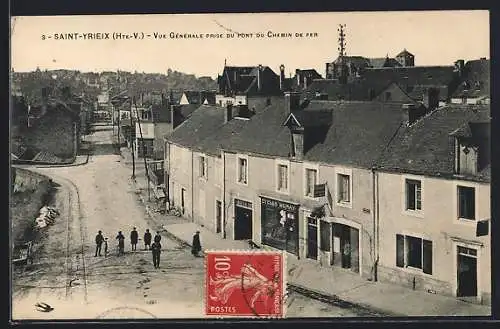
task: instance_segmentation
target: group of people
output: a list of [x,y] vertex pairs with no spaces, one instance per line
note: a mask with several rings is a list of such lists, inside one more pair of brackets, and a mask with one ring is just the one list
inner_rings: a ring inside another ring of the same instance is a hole
[[[144,242],[144,250],[151,250],[153,255],[153,263],[155,268],[159,268],[160,259],[160,255],[162,247],[160,242],[161,240],[161,236],[159,232],[157,232],[153,239],[149,230],[147,228],[143,238]],[[99,230],[95,238],[96,248],[94,257],[102,256],[102,247],[104,244],[104,252],[105,258],[108,254],[108,238],[103,236],[102,232],[103,231]],[[115,239],[118,240],[118,256],[124,255],[125,236],[123,235],[122,231],[119,231]],[[139,238],[139,235],[136,228],[134,227],[130,234],[131,251],[136,251]]]
[[[161,236],[159,232],[157,232],[153,239],[149,229],[146,229],[143,238],[145,250],[151,250],[152,252],[154,268],[159,268],[160,264],[160,256],[162,248],[161,242]],[[101,230],[99,230],[95,238],[96,248],[95,253],[95,257],[101,256],[102,247],[104,244],[104,254],[106,258],[108,254],[108,238],[103,236]],[[199,235],[200,231],[196,231],[193,237],[191,253],[197,258],[202,248]],[[115,239],[118,240],[118,256],[124,255],[125,236],[123,235],[122,231],[119,231]],[[139,236],[135,226],[130,233],[131,250],[136,252]]]

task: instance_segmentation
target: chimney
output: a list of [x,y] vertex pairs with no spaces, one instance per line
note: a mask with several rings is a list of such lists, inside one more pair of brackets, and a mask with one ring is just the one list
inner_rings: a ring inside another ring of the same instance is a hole
[[300,93],[298,92],[285,92],[285,110],[287,114],[300,110]]
[[170,110],[171,119],[171,123],[174,130],[178,125],[179,125],[182,123],[181,118],[181,106],[179,105],[172,105],[170,106],[171,112]]
[[306,89],[308,85],[308,82],[307,77],[305,74],[303,77],[303,89]]
[[233,105],[231,103],[227,103],[224,114],[224,123],[226,123],[233,119]]
[[431,111],[435,109],[439,106],[439,89],[435,88],[429,88],[424,92],[423,99],[423,105],[429,110],[427,111]]
[[259,92],[261,91],[262,87],[262,70],[263,68],[261,64],[258,65],[257,78],[257,87]]
[[296,80],[297,86],[300,86],[300,70],[298,69],[297,68],[295,72],[296,76]]
[[458,60],[454,63],[455,65],[454,71],[458,74],[459,77],[462,77],[464,72],[465,65],[465,61],[463,60]]
[[282,63],[280,66],[280,90],[283,91],[284,91],[285,87],[284,85],[285,79],[285,67]]
[[426,107],[422,106],[418,106],[415,104],[402,104],[403,121],[406,122],[407,126],[411,125],[428,112]]

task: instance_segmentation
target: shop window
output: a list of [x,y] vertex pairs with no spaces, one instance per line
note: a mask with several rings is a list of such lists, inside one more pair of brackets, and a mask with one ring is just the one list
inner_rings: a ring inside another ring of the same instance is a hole
[[475,188],[471,187],[458,186],[458,216],[460,219],[475,220]]
[[316,185],[317,177],[317,170],[308,168],[307,170],[306,168],[306,186],[305,195],[309,197],[313,197],[314,195],[314,186]]
[[320,249],[323,251],[330,251],[331,249],[331,224],[327,222],[323,221],[320,221]]
[[422,193],[421,182],[416,180],[408,180],[407,178],[406,183],[406,210],[420,211],[422,208],[422,204],[421,195]]
[[399,267],[409,267],[422,270],[425,274],[432,274],[432,241],[426,240],[421,238],[396,234],[396,265]]

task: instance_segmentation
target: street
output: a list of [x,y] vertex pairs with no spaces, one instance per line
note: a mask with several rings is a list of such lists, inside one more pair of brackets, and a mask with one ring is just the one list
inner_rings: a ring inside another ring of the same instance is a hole
[[[55,206],[62,212],[55,225],[49,227],[42,254],[35,261],[35,266],[17,275],[13,283],[13,298],[12,311],[14,320],[27,319],[71,319],[162,318],[203,318],[204,259],[192,257],[189,249],[163,235],[160,269],[153,269],[151,252],[144,250],[142,238],[145,230],[149,228],[153,236],[158,228],[149,218],[135,191],[130,179],[132,171],[131,165],[123,162],[113,146],[112,125],[95,125],[92,134],[86,137],[86,141],[91,142],[93,151],[87,164],[81,166],[33,169],[50,177],[59,185],[55,198]],[[288,298],[287,317],[323,317],[360,316],[356,311],[335,306],[292,292]],[[94,238],[99,229],[109,241],[109,256],[94,257],[95,247]],[[117,256],[117,242],[115,238],[119,230],[126,236],[125,256]],[[129,235],[133,227],[137,228],[140,238],[137,251],[131,251]],[[34,307],[37,302],[45,302],[54,309],[49,312],[40,312]],[[136,161],[138,173],[143,165],[142,161]]]

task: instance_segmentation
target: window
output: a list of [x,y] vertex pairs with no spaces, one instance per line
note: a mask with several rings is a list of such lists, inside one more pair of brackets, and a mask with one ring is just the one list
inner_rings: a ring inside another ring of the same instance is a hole
[[396,267],[410,267],[416,269],[420,269],[427,274],[432,274],[432,241],[416,237],[396,234]]
[[160,116],[160,112],[157,111],[153,111],[153,121],[157,122],[158,120],[159,122]]
[[287,191],[288,189],[288,166],[283,164],[279,164],[278,167],[278,183],[277,187],[278,191]]
[[418,211],[422,210],[422,203],[421,196],[422,192],[421,187],[421,182],[416,180],[406,180],[406,210],[409,210]]
[[350,201],[350,176],[348,175],[342,174],[338,174],[338,202],[349,203]]
[[458,217],[462,219],[475,220],[475,188],[471,187],[458,186]]
[[385,92],[385,99],[386,101],[390,101],[391,99],[391,92]]
[[314,195],[314,187],[316,184],[316,182],[317,170],[308,168],[307,170],[306,168],[306,188],[305,195],[309,197],[313,197]]
[[247,184],[247,174],[248,168],[247,159],[243,158],[239,158],[238,161],[238,182],[240,183]]
[[201,156],[199,157],[200,161],[199,160],[200,167],[199,169],[200,177],[207,178],[208,166],[207,160],[205,156]]

